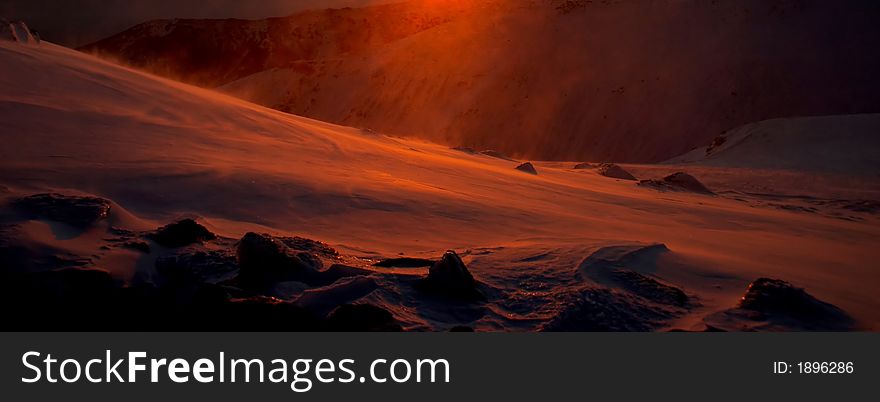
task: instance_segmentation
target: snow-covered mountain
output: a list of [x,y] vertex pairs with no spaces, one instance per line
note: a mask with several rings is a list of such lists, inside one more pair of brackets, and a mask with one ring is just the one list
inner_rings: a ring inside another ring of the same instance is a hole
[[84,48],[160,74],[223,90],[248,100],[291,113],[397,135],[416,136],[453,145],[497,149],[513,155],[544,159],[581,159],[627,161],[660,161],[679,155],[743,124],[780,117],[880,112],[880,53],[875,51],[879,38],[880,3],[854,0],[728,0],[578,1],[544,0],[418,1],[398,5],[312,12],[262,21],[154,21]]

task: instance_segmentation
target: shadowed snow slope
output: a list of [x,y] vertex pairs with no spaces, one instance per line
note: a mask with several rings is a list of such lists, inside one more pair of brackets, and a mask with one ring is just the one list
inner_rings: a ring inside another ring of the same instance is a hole
[[[871,214],[848,220],[771,208],[756,208],[728,198],[651,191],[627,181],[608,180],[591,170],[571,170],[572,164],[534,163],[541,175],[528,175],[514,169],[518,162],[461,152],[427,142],[398,139],[285,114],[230,97],[126,69],[77,52],[45,43],[40,48],[0,41],[0,199],[49,192],[84,192],[115,201],[111,216],[131,212],[153,229],[185,215],[196,216],[216,235],[237,238],[249,231],[305,236],[329,243],[345,254],[373,257],[409,256],[435,259],[451,248],[457,251],[475,279],[485,287],[489,303],[461,314],[441,306],[420,318],[426,308],[396,309],[393,292],[373,297],[411,327],[439,328],[471,322],[480,329],[530,329],[556,312],[563,293],[582,285],[574,279],[578,263],[602,246],[665,243],[671,251],[652,267],[651,274],[698,296],[702,310],[667,315],[699,321],[700,314],[735,305],[747,283],[763,276],[782,278],[851,313],[863,326],[877,327],[880,305],[877,296],[880,226]],[[84,253],[97,253],[83,244],[89,239],[99,242],[103,235],[61,236],[37,220],[18,225],[22,238]],[[126,259],[104,259],[97,264],[108,269]],[[451,313],[456,321],[438,321]]]
[[700,148],[667,162],[671,164],[680,163],[693,163],[701,165],[769,169],[784,169],[855,175],[880,176],[880,114],[865,115],[835,116],[777,119],[747,125],[720,136],[708,147]]

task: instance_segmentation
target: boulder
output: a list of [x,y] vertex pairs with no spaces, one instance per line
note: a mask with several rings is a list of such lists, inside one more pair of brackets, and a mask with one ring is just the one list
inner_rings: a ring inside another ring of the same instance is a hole
[[160,228],[150,237],[160,245],[171,248],[178,248],[193,244],[216,239],[216,235],[211,232],[206,228],[192,219],[185,219],[178,222],[170,224]]
[[592,169],[596,167],[589,163],[579,163],[574,166],[573,169],[577,170],[581,170]]
[[537,170],[531,162],[526,162],[516,167],[515,169],[529,174],[536,175],[538,174]]
[[34,195],[22,198],[15,202],[16,207],[35,218],[51,220],[68,224],[80,228],[85,228],[99,221],[108,217],[111,210],[111,204],[108,200],[96,197],[80,196],[71,196],[54,193],[48,193]]
[[710,195],[715,194],[693,176],[683,172],[678,172],[660,179],[643,180],[638,183],[638,186],[651,187],[661,191],[670,191],[689,192]]
[[845,312],[833,305],[820,300],[811,295],[803,289],[779,279],[761,278],[751,283],[736,307],[710,315],[703,320],[709,326],[727,331],[844,331],[854,329],[855,321]]
[[428,276],[420,282],[420,286],[425,290],[450,297],[462,299],[483,299],[483,296],[478,289],[478,283],[471,274],[466,266],[461,259],[454,251],[450,250],[445,253],[440,261],[434,263],[429,269]]
[[630,180],[634,181],[638,179],[621,167],[615,164],[606,163],[601,165],[597,168],[597,172],[601,175],[606,177],[625,180]]
[[259,234],[251,232],[246,234],[238,243],[236,253],[240,269],[239,279],[246,284],[252,285],[288,281],[301,281],[306,282],[314,278],[322,265],[321,261],[308,252],[291,250],[288,246],[281,241],[267,234]]

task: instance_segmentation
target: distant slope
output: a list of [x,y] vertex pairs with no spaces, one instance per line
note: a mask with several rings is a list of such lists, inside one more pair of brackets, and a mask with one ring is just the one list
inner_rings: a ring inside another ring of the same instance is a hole
[[873,176],[880,176],[880,114],[865,115],[831,116],[769,120],[744,126],[716,138],[712,145],[697,149],[667,162],[672,164],[691,163],[709,166],[778,169]]
[[128,64],[164,76],[206,87],[215,87],[272,68],[289,68],[305,73],[313,73],[314,69],[307,61],[319,59],[335,59],[342,55],[363,53],[446,22],[458,11],[455,7],[431,7],[419,4],[392,4],[359,9],[348,8],[301,12],[288,17],[259,20],[227,19],[188,19],[156,20],[140,24],[103,40],[81,47],[82,51],[120,60]]
[[578,1],[503,1],[461,2],[458,7],[418,7],[419,0],[404,5],[308,13],[280,20],[253,22],[225,21],[165,21],[139,26],[83,50],[118,56],[126,62],[166,75],[207,86],[222,85],[225,91],[260,104],[304,116],[401,135],[412,135],[456,145],[497,149],[515,155],[540,159],[574,160],[659,161],[678,155],[742,124],[778,117],[880,112],[880,54],[875,50],[880,37],[880,3],[863,1],[790,0]]

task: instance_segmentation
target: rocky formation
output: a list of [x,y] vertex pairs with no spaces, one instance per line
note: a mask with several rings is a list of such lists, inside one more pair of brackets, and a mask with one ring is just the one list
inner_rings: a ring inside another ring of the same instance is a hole
[[22,198],[15,202],[15,206],[34,218],[43,219],[61,222],[80,228],[84,228],[108,217],[111,210],[111,203],[107,200],[98,197],[74,196],[52,193],[34,195]]
[[478,283],[471,274],[466,266],[461,259],[454,251],[450,250],[445,253],[440,261],[433,264],[429,270],[428,276],[422,280],[419,284],[421,288],[427,291],[458,299],[481,299],[484,297],[478,289]]
[[23,21],[8,21],[4,19],[0,19],[0,40],[4,40],[26,44],[39,44],[40,42],[39,36],[33,33]]
[[638,183],[639,186],[654,188],[660,191],[668,191],[689,192],[707,195],[714,195],[714,193],[693,176],[683,172],[677,172],[659,180],[653,179],[647,180],[643,180]]
[[211,232],[202,225],[191,219],[185,219],[178,222],[167,225],[158,229],[155,233],[150,236],[157,243],[163,246],[171,248],[176,248],[183,247],[188,245],[216,239],[216,235]]
[[750,284],[737,307],[710,315],[704,320],[709,327],[731,331],[844,331],[854,329],[855,322],[849,315],[837,307],[816,298],[801,288],[796,287],[790,283],[778,279],[760,278]]
[[625,180],[638,180],[634,176],[621,167],[615,164],[606,163],[599,166],[597,169],[598,174],[606,177]]
[[237,258],[241,269],[239,279],[244,283],[252,285],[293,280],[308,280],[315,277],[322,265],[321,261],[311,254],[303,251],[297,252],[291,249],[281,241],[267,234],[259,234],[251,232],[246,234],[237,244]]
[[526,162],[516,167],[515,169],[520,171],[523,172],[534,175],[537,175],[538,173],[536,169],[531,162]]
[[585,162],[583,163],[579,163],[574,166],[573,169],[578,170],[583,170],[596,168],[591,163],[587,163]]

